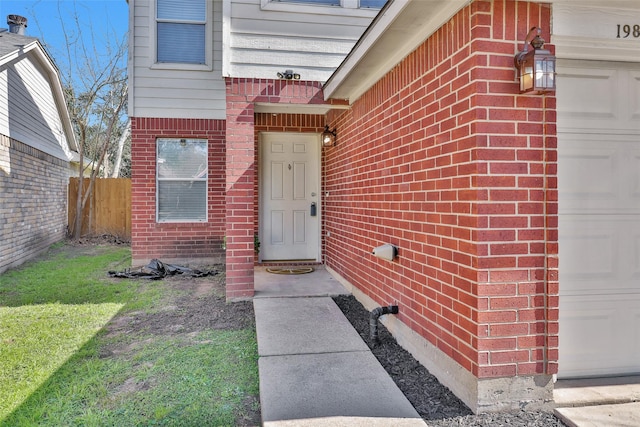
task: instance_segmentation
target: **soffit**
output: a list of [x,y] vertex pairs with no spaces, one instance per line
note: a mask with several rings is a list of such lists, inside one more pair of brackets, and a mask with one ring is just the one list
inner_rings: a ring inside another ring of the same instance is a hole
[[308,114],[312,115],[316,114],[323,115],[327,114],[330,110],[341,109],[347,109],[349,105],[321,104],[288,104],[284,103],[280,104],[268,103],[256,103],[254,106],[254,112],[259,113],[288,114]]

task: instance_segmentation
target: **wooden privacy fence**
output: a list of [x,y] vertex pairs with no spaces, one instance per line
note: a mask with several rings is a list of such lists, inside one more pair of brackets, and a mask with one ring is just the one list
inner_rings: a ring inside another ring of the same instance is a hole
[[[91,196],[84,206],[81,235],[93,235],[110,234],[129,240],[131,236],[131,180],[127,178],[96,178]],[[68,217],[70,234],[73,233],[76,214],[77,191],[79,181],[78,177],[72,177],[69,182],[68,199]],[[84,177],[83,182],[84,190],[88,188],[90,180]]]

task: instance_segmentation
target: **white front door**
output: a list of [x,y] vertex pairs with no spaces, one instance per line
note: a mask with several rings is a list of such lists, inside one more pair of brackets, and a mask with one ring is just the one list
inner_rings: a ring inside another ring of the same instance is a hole
[[281,260],[320,260],[320,183],[320,149],[319,136],[315,134],[289,133],[262,133],[260,140],[260,225],[260,259],[264,261]]
[[558,112],[558,158],[560,277],[559,354],[559,378],[584,377],[640,373],[640,64],[597,61],[581,61],[559,60],[557,100]]

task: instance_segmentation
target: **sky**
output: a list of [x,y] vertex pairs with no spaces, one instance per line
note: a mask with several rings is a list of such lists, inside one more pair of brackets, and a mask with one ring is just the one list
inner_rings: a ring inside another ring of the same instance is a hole
[[[70,41],[77,37],[82,36],[87,47],[95,46],[96,51],[102,55],[106,55],[109,50],[108,46],[115,40],[122,40],[128,29],[128,5],[126,0],[0,0],[0,28],[8,28],[6,17],[10,14],[16,14],[28,18],[25,35],[38,38],[61,70],[69,66],[67,59],[67,42],[65,38],[65,31]],[[79,18],[81,25],[77,26],[75,17]]]

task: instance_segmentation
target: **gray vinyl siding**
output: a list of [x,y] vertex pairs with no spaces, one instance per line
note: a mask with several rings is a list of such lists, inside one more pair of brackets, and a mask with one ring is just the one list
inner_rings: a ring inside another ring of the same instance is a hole
[[48,76],[30,55],[25,55],[0,67],[0,86],[7,90],[0,90],[0,133],[28,144],[37,149],[60,159],[69,160],[63,148],[67,143],[59,113],[51,88],[51,83]]
[[182,69],[177,65],[173,64],[169,66],[156,64],[155,35],[155,0],[136,0],[130,2],[130,17],[133,21],[135,30],[132,39],[133,48],[129,64],[130,92],[129,115],[133,117],[217,119],[226,118],[225,85],[222,73],[222,0],[214,0],[208,4],[209,8],[207,14],[209,25],[213,25],[212,31],[213,41],[209,44],[211,48],[209,70],[192,70]]
[[[213,6],[213,13],[208,13],[208,19],[213,19],[211,68],[207,70],[189,70],[176,64],[165,66],[155,63],[155,0],[130,0],[130,17],[133,31],[129,65],[130,88],[129,115],[133,117],[218,119],[226,119],[225,77],[275,79],[279,71],[293,69],[303,80],[325,81],[344,59],[376,14],[377,10],[279,3],[274,6],[262,0],[211,0],[209,7]],[[223,38],[226,50],[223,63]]]
[[346,56],[374,17],[376,10],[347,9],[334,6],[291,4],[274,4],[275,7],[263,7],[261,0],[231,0],[228,62],[226,72],[232,76],[274,79],[279,71],[290,69],[301,75],[301,79],[325,82]]

